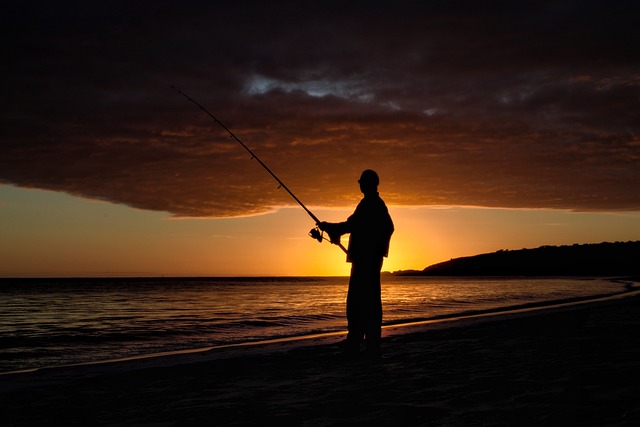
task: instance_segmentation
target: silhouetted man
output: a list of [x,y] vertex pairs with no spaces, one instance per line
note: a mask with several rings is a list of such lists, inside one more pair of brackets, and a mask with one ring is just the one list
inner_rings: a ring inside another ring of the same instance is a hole
[[357,353],[361,342],[365,341],[367,353],[379,354],[381,334],[382,312],[380,273],[384,257],[388,255],[390,238],[394,230],[394,226],[385,204],[378,194],[379,177],[374,170],[364,170],[359,180],[360,189],[364,196],[353,213],[345,222],[337,223],[322,222],[318,225],[320,229],[327,232],[332,242],[339,242],[341,235],[351,233],[347,253],[347,261],[352,263],[347,300],[348,335],[343,348],[347,353]]

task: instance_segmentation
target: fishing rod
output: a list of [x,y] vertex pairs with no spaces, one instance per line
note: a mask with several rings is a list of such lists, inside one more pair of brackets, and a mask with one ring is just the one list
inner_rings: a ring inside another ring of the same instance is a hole
[[[317,226],[321,222],[294,194],[275,174],[246,144],[242,141],[226,126],[205,108],[192,98],[171,84],[170,87],[202,110],[220,126],[237,142],[251,155],[251,159],[255,159],[276,181],[279,185],[279,188],[283,188],[307,213],[315,222]],[[345,253],[348,253],[346,249],[339,241],[335,243],[328,239],[324,238],[324,234],[316,227],[309,232],[309,235],[320,243],[324,240],[327,240],[334,244],[338,245]]]

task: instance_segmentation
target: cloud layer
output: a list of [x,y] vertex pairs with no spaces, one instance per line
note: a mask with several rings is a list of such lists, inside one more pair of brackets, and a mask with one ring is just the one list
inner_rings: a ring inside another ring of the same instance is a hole
[[569,1],[476,2],[472,1],[385,2],[233,2],[190,3],[150,2],[145,5],[107,1],[101,6],[59,2],[11,6],[2,16],[2,74],[0,182],[53,190],[186,216],[232,216],[256,214],[294,202],[260,166],[211,119],[168,86],[172,83],[196,99],[236,133],[307,205],[346,206],[359,199],[356,179],[363,168],[374,168],[382,175],[381,191],[389,204],[440,204],[590,210],[640,210],[640,37],[634,20],[640,10],[635,2]]

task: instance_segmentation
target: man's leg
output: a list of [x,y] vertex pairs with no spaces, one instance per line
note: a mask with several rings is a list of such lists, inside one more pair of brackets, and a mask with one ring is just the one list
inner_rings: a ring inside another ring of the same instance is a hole
[[365,332],[367,351],[373,353],[379,354],[380,350],[381,335],[382,315],[381,286],[380,273],[382,265],[382,260],[376,261],[368,268],[367,307]]
[[363,272],[359,265],[352,264],[351,273],[347,298],[347,316],[348,328],[347,343],[351,350],[359,350],[359,344],[363,341],[365,332],[365,319],[363,315],[363,300],[365,296],[363,293],[364,288],[363,284]]

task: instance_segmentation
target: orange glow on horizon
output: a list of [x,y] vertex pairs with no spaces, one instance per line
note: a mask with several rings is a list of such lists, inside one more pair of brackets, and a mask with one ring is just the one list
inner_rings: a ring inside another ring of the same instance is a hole
[[[270,214],[238,218],[172,220],[168,213],[145,211],[103,202],[98,203],[60,193],[0,186],[0,260],[0,277],[131,276],[348,276],[351,270],[345,255],[338,247],[325,242],[321,244],[306,235],[314,225],[306,213],[298,207],[282,208]],[[549,210],[521,210],[450,207],[411,207],[389,206],[396,230],[392,238],[389,255],[384,262],[382,271],[419,270],[432,264],[455,258],[506,249],[534,248],[544,245],[640,240],[640,212],[612,213],[596,213]],[[353,212],[353,208],[337,209],[312,208],[317,217],[330,222],[343,221]],[[348,236],[343,236],[343,244],[347,246]]]

